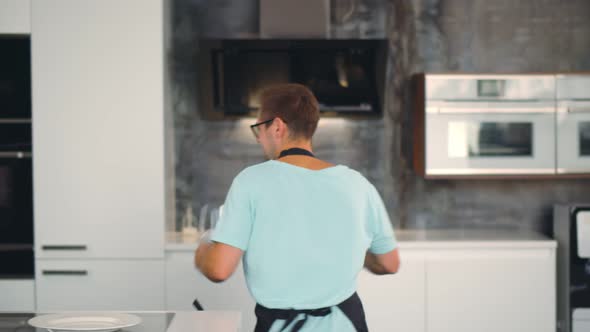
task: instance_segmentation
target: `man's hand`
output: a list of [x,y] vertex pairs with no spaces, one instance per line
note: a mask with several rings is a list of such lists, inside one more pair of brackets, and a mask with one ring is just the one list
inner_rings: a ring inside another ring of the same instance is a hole
[[399,269],[400,263],[399,252],[397,248],[387,253],[378,255],[367,251],[365,257],[364,266],[370,271],[375,274],[381,275],[388,274],[392,274],[396,273]]

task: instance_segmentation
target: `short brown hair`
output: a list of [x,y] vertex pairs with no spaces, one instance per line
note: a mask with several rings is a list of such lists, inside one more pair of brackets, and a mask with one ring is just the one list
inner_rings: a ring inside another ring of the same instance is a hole
[[264,120],[278,117],[285,121],[290,132],[290,139],[296,140],[302,138],[307,139],[311,139],[316,130],[319,119],[319,105],[317,99],[309,89],[305,85],[289,83],[291,84],[284,84],[274,85],[265,89],[260,96],[260,118]]

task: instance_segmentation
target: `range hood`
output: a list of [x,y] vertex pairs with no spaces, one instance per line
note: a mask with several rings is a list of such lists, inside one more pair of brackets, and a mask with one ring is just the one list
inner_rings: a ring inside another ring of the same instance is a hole
[[270,85],[284,83],[299,83],[308,86],[318,99],[323,116],[329,115],[373,116],[381,114],[387,44],[384,40],[362,40],[284,39],[236,39],[232,40],[201,40],[199,55],[200,99],[202,109],[218,118],[229,115],[255,115],[259,106],[259,95],[262,90]]
[[292,38],[329,38],[330,24],[330,0],[260,0],[259,15],[260,38],[281,38],[285,39]]

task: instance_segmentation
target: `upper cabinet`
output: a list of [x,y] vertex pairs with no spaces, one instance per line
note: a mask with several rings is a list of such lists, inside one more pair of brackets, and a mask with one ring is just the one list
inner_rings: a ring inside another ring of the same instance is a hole
[[161,0],[94,0],[90,1],[68,0],[32,0],[32,50],[34,173],[35,253],[37,258],[127,258],[164,257],[165,198],[164,103],[163,73],[164,69],[163,4]]
[[590,81],[590,76],[529,74],[525,75],[472,75],[426,74],[415,77],[415,86],[416,97],[414,123],[414,165],[417,172],[427,178],[485,177],[544,177],[567,173],[590,173],[590,147],[586,148],[590,143],[590,94],[584,88]]
[[31,34],[31,0],[0,0],[0,34]]

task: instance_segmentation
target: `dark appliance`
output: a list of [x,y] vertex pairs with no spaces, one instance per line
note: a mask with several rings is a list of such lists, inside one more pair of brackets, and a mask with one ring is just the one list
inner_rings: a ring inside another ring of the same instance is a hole
[[554,206],[554,221],[553,230],[554,236],[558,243],[557,260],[557,300],[557,319],[559,332],[581,332],[590,330],[590,203],[584,204],[558,205]]
[[34,278],[33,229],[33,183],[31,146],[32,141],[31,100],[31,67],[30,40],[28,36],[7,35],[0,37],[0,278]]
[[386,41],[381,40],[299,40],[255,39],[253,40],[202,40],[200,46],[200,84],[201,98],[204,102],[203,108],[226,114],[235,115],[254,114],[259,108],[259,94],[264,88],[276,83],[299,83],[308,86],[316,96],[320,104],[320,111],[324,113],[359,115],[377,115],[381,113],[385,70]]
[[16,156],[0,155],[0,263],[0,278],[34,278],[33,229],[32,159],[29,153],[22,153],[22,157]]
[[30,39],[28,36],[0,35],[0,119],[31,119],[31,70]]

